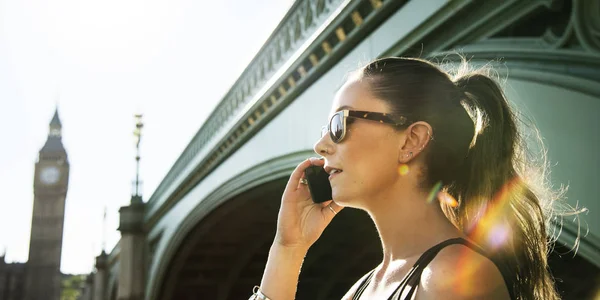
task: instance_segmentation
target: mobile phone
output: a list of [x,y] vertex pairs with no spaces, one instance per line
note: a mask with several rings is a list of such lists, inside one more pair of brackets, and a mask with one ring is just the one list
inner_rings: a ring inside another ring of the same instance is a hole
[[305,171],[305,177],[308,183],[308,187],[311,194],[311,197],[314,203],[321,203],[332,199],[332,191],[331,186],[329,180],[329,174],[325,171],[323,167],[317,166],[309,166]]

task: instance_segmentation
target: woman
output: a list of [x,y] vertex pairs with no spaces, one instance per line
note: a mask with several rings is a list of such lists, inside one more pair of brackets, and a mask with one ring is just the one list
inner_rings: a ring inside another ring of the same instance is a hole
[[[361,209],[367,212],[374,221],[382,242],[383,261],[354,285],[342,299],[558,299],[547,266],[546,214],[550,205],[543,204],[539,188],[534,192],[527,173],[529,169],[514,115],[499,86],[486,75],[478,73],[462,74],[454,78],[424,59],[386,58],[371,63],[354,73],[335,96],[330,120],[324,134],[313,149],[321,158],[311,158],[299,164],[290,177],[282,199],[276,236],[271,248],[260,288],[255,288],[255,299],[285,300],[294,298],[302,261],[308,250],[339,211],[346,207]],[[330,177],[334,200],[319,204],[312,203],[303,175],[305,169],[311,165],[324,166]]]

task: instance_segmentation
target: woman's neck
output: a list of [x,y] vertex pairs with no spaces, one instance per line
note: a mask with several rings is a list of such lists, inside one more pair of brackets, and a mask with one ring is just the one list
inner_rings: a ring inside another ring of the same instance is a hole
[[383,252],[383,267],[396,260],[404,260],[419,255],[435,244],[447,239],[461,236],[461,232],[446,218],[440,207],[437,197],[428,204],[427,200],[429,193],[418,189],[407,189],[406,185],[398,183],[398,187],[376,195],[377,199],[370,199],[370,205],[367,209],[377,228],[382,242]]

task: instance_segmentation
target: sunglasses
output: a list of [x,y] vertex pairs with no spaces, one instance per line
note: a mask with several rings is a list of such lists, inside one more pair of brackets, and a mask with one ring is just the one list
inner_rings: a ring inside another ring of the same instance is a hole
[[329,132],[331,138],[334,143],[340,143],[344,138],[346,134],[347,123],[347,119],[350,118],[364,119],[381,123],[390,124],[396,126],[401,126],[407,124],[408,122],[406,118],[402,116],[398,118],[395,117],[390,114],[384,113],[363,111],[345,110],[340,110],[331,117],[327,126],[322,126],[321,137],[322,137]]

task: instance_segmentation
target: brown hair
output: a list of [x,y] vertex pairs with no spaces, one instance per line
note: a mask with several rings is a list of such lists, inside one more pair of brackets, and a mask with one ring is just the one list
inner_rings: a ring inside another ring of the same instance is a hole
[[[456,207],[441,204],[447,218],[466,234],[472,237],[498,261],[508,268],[514,276],[509,284],[518,299],[560,299],[554,287],[547,263],[548,239],[546,231],[552,211],[552,201],[557,197],[550,188],[544,185],[544,166],[535,167],[527,155],[527,146],[519,130],[518,121],[499,84],[484,72],[459,72],[454,77],[429,61],[407,58],[384,58],[372,62],[359,70],[359,78],[368,82],[372,93],[390,105],[393,113],[398,113],[413,121],[425,121],[431,125],[434,137],[425,151],[426,164],[422,181],[423,188],[432,189],[437,186],[457,201]],[[507,239],[500,246],[487,241],[495,228],[486,227],[490,220],[482,222],[485,218],[493,218],[494,224],[500,224],[510,232]]]

